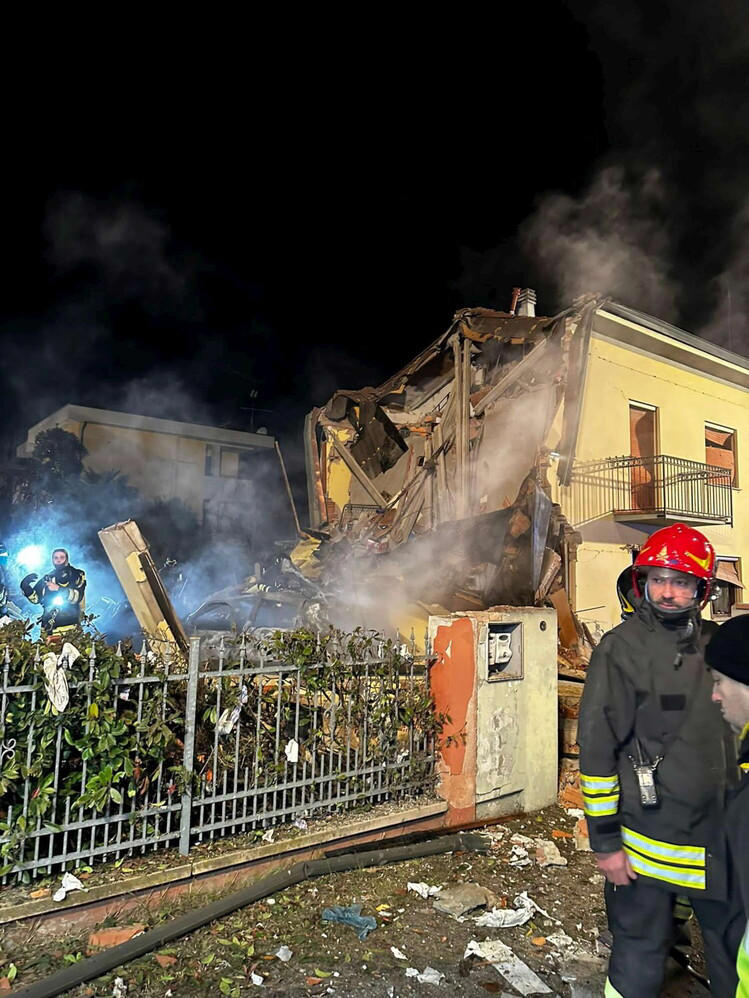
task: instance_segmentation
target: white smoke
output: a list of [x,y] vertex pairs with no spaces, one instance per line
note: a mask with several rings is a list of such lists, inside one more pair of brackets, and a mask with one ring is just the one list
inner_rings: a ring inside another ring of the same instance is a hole
[[587,190],[578,198],[559,192],[542,195],[535,211],[521,228],[520,239],[522,246],[536,262],[542,280],[551,280],[558,290],[561,301],[565,303],[586,292],[597,292],[664,318],[673,318],[675,313],[676,287],[670,276],[670,243],[667,229],[663,222],[667,193],[661,175],[654,169],[632,178],[621,167],[607,167],[596,176]]

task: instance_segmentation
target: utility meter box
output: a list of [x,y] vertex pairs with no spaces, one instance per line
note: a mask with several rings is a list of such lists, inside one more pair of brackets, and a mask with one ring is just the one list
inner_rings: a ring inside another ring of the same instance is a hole
[[440,748],[441,781],[438,792],[449,802],[452,820],[480,819],[542,808],[555,802],[558,782],[557,624],[555,609],[524,607],[500,607],[484,611],[465,611],[429,617],[429,640],[434,662],[430,673],[432,691],[437,711],[450,718],[443,726]]

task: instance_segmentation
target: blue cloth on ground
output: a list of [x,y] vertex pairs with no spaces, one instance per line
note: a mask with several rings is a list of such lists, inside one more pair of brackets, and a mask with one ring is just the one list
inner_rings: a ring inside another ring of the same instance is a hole
[[362,904],[355,904],[347,907],[337,906],[323,909],[322,916],[323,921],[338,922],[350,926],[357,930],[359,939],[363,941],[369,933],[377,927],[377,922],[373,916],[361,916]]

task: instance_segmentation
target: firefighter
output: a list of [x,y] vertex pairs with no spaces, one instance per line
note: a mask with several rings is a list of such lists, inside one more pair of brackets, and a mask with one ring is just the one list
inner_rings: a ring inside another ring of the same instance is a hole
[[715,559],[714,549],[701,533],[681,523],[655,532],[638,553],[632,569],[632,612],[599,643],[592,656],[582,702],[579,726],[581,785],[591,844],[599,868],[606,878],[605,899],[613,942],[605,993],[608,998],[657,998],[673,936],[674,905],[679,894],[689,897],[702,929],[713,995],[723,998],[735,995],[736,973],[726,940],[726,873],[721,828],[724,795],[736,765],[726,748],[728,731],[711,699],[711,681],[704,663],[700,611],[709,598]]
[[9,590],[7,568],[9,557],[7,548],[4,542],[0,541],[0,618],[7,615],[7,606],[9,599]]
[[42,631],[47,634],[57,634],[79,625],[81,612],[85,605],[86,578],[84,572],[70,564],[68,552],[64,549],[58,547],[52,554],[53,570],[40,579],[35,573],[26,576],[21,582],[21,590],[30,602],[43,608],[41,623]]
[[732,796],[726,812],[726,828],[730,852],[730,889],[739,935],[743,932],[743,937],[736,948],[738,983],[737,998],[749,998],[749,854],[746,847],[749,837],[749,616],[744,615],[730,619],[723,625],[706,650],[706,661],[711,670],[713,683],[712,699],[719,705],[726,721],[741,739],[739,762],[742,782]]

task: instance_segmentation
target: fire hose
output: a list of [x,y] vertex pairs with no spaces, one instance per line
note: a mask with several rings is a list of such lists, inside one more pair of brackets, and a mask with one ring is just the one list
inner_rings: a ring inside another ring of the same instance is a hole
[[242,889],[147,931],[128,941],[65,968],[13,994],[16,998],[53,998],[149,953],[214,921],[287,888],[311,878],[459,851],[474,852],[489,852],[490,844],[486,837],[475,833],[461,832],[399,846],[360,852],[348,852],[323,859],[299,862],[288,869],[273,873]]

